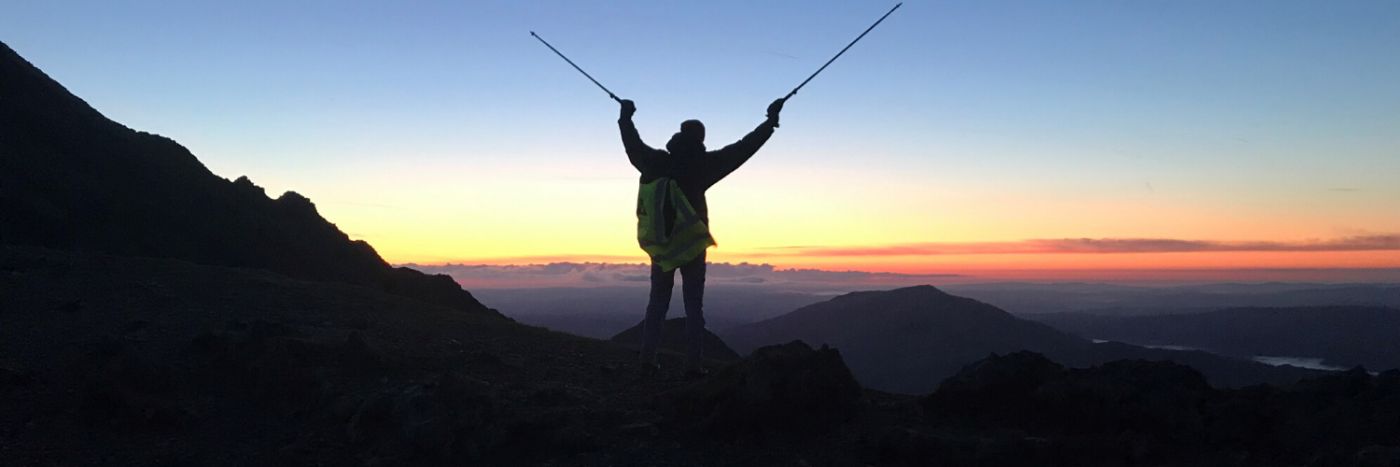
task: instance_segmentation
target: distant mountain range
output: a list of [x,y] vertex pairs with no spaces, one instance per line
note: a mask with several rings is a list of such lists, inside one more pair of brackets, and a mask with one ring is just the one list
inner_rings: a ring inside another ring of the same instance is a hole
[[1047,313],[1083,312],[1104,315],[1143,315],[1196,313],[1232,307],[1282,307],[1347,305],[1400,307],[1400,284],[1390,283],[1222,283],[1158,286],[1071,282],[1045,283],[1002,282],[998,283],[955,284],[943,288],[948,292],[989,302],[1019,316]]
[[1322,307],[1267,307],[1233,308],[1201,313],[1149,316],[1117,316],[1082,313],[1034,315],[1033,319],[1087,338],[1107,339],[1143,345],[1188,347],[1247,358],[1261,356],[1319,358],[1325,364],[1342,367],[1363,366],[1372,370],[1400,369],[1400,309],[1383,307],[1353,306],[1326,306]]
[[1016,317],[990,304],[948,294],[929,285],[878,292],[857,292],[798,309],[789,314],[720,332],[722,337],[742,355],[760,346],[800,339],[815,345],[828,344],[839,349],[856,377],[865,386],[894,392],[926,393],[968,364],[994,353],[1007,353],[1025,350],[1041,353],[1071,366],[1086,366],[1119,359],[1169,360],[1195,367],[1217,386],[1236,386],[1266,382],[1290,383],[1315,372],[1293,367],[1278,367],[1197,351],[1178,351],[1148,348],[1118,343],[1098,343],[1057,330],[1051,326]]
[[108,119],[7,47],[0,43],[0,242],[122,255],[181,259],[204,264],[266,269],[297,278],[341,282],[375,287],[392,293],[473,312],[493,313],[447,276],[430,276],[411,269],[390,267],[365,241],[352,241],[334,225],[323,219],[309,199],[290,191],[273,200],[244,176],[232,182],[210,172],[185,148],[169,138],[133,130]]

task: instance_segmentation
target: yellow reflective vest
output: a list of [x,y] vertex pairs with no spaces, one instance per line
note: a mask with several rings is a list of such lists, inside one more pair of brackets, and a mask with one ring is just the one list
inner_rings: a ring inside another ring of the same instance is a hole
[[[660,177],[648,183],[641,184],[638,195],[638,240],[641,247],[662,270],[669,272],[695,259],[709,247],[716,244],[705,223],[701,220],[675,180],[667,177]],[[668,209],[673,220],[668,230],[667,219]]]

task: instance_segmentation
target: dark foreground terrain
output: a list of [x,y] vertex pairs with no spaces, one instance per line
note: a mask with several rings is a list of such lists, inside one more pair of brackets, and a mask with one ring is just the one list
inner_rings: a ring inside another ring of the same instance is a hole
[[1288,386],[1214,390],[1194,369],[1166,362],[1121,361],[1087,369],[1066,369],[1030,352],[996,357],[971,365],[928,396],[899,396],[860,389],[835,350],[812,349],[801,343],[767,347],[704,378],[688,379],[677,373],[678,359],[667,354],[661,374],[642,377],[630,349],[609,342],[571,336],[407,298],[368,287],[292,279],[269,272],[192,264],[176,260],[131,258],[5,246],[0,251],[0,396],[0,465],[18,465],[1075,465],[1397,465],[1400,449],[1400,373],[1344,372]]
[[746,420],[706,421],[715,410],[683,415],[684,400],[662,395],[692,383],[681,377],[669,356],[660,375],[641,377],[633,351],[604,341],[570,336],[393,295],[367,287],[297,280],[262,271],[198,265],[179,261],[78,254],[31,248],[0,247],[0,396],[0,465],[423,465],[471,463],[493,465],[859,465],[861,438],[883,426],[919,425],[914,399],[872,394],[862,400],[833,401],[862,411],[821,410],[816,416],[843,415],[835,429],[795,436],[740,427]]

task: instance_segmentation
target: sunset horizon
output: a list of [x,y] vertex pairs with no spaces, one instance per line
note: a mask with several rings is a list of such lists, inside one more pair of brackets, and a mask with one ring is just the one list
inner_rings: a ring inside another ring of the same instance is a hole
[[[771,247],[752,252],[731,253],[719,247],[710,252],[711,263],[767,265],[780,269],[805,269],[922,275],[933,274],[956,276],[958,281],[1029,280],[1033,281],[1180,282],[1236,281],[1243,282],[1391,282],[1400,280],[1400,235],[1367,235],[1324,240],[1282,241],[1242,241],[1222,242],[1168,239],[1041,239],[1016,242],[926,243],[873,246]],[[590,254],[463,258],[422,261],[396,261],[387,256],[391,263],[416,267],[457,265],[522,266],[561,263],[593,263],[623,265],[646,264],[645,254],[594,255]],[[477,285],[469,281],[460,281],[465,288]]]
[[[754,159],[710,191],[712,261],[770,263],[784,267],[919,273],[1029,272],[1038,277],[1083,277],[1085,271],[1154,270],[1219,279],[1224,270],[1379,270],[1400,268],[1399,170],[1400,74],[1384,45],[1397,40],[1380,3],[1317,8],[1301,3],[1266,8],[1199,3],[1168,10],[1149,5],[1027,4],[1010,9],[956,2],[907,5],[787,104],[782,126]],[[94,14],[64,18],[62,8],[36,3],[17,6],[30,21],[5,24],[7,42],[110,118],[179,140],[216,174],[231,179],[246,175],[270,194],[294,191],[312,199],[321,215],[395,264],[512,263],[581,259],[614,262],[646,261],[636,239],[637,177],[617,136],[615,104],[526,33],[537,30],[636,107],[641,140],[659,148],[686,117],[705,120],[712,149],[733,142],[762,120],[764,107],[853,36],[871,5],[836,3],[812,10],[775,4],[744,6],[755,21],[730,22],[719,36],[704,27],[731,9],[715,5],[554,5],[578,15],[541,15],[542,4],[428,5],[410,11],[363,4],[327,12],[310,5],[288,6],[271,21],[229,5],[91,5]],[[95,22],[115,17],[133,25],[94,43],[41,25]],[[644,19],[684,17],[669,41],[634,41],[635,34],[658,34],[665,28]],[[279,34],[245,36],[238,31],[267,29]]]

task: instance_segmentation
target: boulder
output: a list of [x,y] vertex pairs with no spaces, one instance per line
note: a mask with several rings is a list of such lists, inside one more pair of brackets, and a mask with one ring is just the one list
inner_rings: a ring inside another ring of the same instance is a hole
[[787,344],[760,348],[748,358],[724,368],[709,378],[662,394],[658,402],[661,411],[680,424],[693,424],[703,432],[720,437],[729,438],[766,433],[784,434],[808,433],[825,429],[850,419],[856,411],[861,394],[861,390],[837,350],[825,347],[815,350],[802,341],[794,341]]
[[351,443],[375,452],[427,461],[463,460],[479,457],[483,450],[501,441],[492,424],[497,416],[496,402],[482,382],[448,373],[423,384],[411,385],[398,391],[382,393],[364,399],[347,422],[345,433]]
[[1133,360],[1117,361],[1086,369],[1066,369],[1036,353],[1017,352],[1003,356],[995,355],[966,367],[921,401],[926,417],[936,422],[968,423],[973,425],[1011,427],[1049,434],[1116,433],[1126,430],[1169,437],[1176,432],[1202,429],[1200,408],[1213,393],[1203,376],[1191,368],[1174,363]]
[[[660,349],[685,354],[687,346],[687,342],[685,338],[685,318],[673,318],[664,322]],[[704,339],[702,345],[702,354],[704,358],[726,362],[740,361],[741,356],[727,345],[722,339],[707,329],[704,333]],[[611,341],[628,347],[639,348],[642,340],[642,322],[612,337]]]

